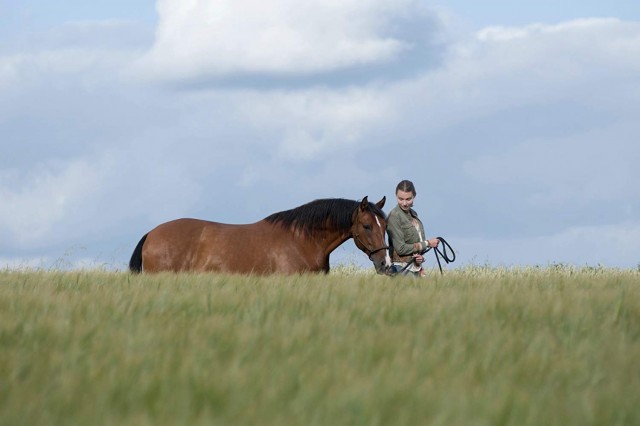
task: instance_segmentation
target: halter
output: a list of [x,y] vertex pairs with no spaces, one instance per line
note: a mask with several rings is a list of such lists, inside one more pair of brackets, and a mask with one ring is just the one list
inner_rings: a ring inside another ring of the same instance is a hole
[[368,254],[369,259],[373,261],[371,258],[374,254],[380,251],[389,249],[387,245],[375,249],[371,249],[360,239],[358,231],[359,225],[359,216],[357,210],[361,207],[357,207],[355,215],[356,216],[355,223],[355,231],[353,235],[354,240],[359,242],[363,246],[365,250],[365,254]]

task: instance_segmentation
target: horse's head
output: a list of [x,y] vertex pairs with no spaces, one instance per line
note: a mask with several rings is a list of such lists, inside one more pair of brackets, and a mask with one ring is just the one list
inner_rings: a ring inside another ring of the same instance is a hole
[[387,197],[383,197],[378,203],[373,204],[368,201],[368,196],[364,198],[354,213],[354,217],[352,229],[352,236],[357,247],[365,253],[374,264],[376,271],[380,274],[387,273],[391,265],[388,249],[385,241],[386,229],[386,222],[384,213],[381,210],[385,203]]

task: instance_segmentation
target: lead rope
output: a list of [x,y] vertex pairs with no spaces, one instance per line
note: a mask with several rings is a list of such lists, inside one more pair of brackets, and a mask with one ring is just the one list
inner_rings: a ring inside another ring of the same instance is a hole
[[[448,264],[454,262],[456,258],[455,253],[451,246],[445,239],[441,237],[436,237],[442,244],[443,249],[442,251],[437,247],[429,247],[420,253],[422,256],[432,249],[434,249],[434,254],[435,254],[439,269],[442,276],[443,272],[440,257]],[[407,269],[415,262],[415,258],[413,258],[403,268],[395,274],[406,274]],[[448,250],[451,252],[451,256],[449,255]]]

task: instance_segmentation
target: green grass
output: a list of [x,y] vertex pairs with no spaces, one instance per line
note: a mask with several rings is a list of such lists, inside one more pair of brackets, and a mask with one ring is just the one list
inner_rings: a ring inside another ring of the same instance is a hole
[[472,267],[431,276],[427,281],[338,271],[329,275],[296,276],[144,275],[95,271],[0,271],[0,424],[131,425],[221,424],[442,425],[590,425],[640,424],[640,271],[558,267],[507,269]]

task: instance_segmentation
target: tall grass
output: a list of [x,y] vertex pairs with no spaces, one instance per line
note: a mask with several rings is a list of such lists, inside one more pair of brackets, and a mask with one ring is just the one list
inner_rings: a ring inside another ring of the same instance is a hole
[[472,267],[421,280],[338,271],[329,275],[274,276],[270,277],[210,275],[138,275],[99,271],[7,271],[0,273],[0,424],[171,424],[345,424],[431,424],[516,425],[563,424],[640,424],[640,273],[636,271],[560,267],[507,269]]

